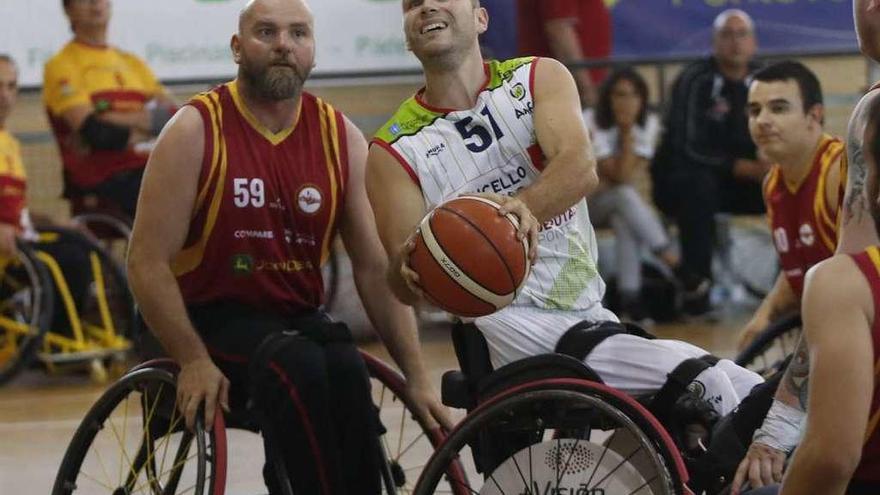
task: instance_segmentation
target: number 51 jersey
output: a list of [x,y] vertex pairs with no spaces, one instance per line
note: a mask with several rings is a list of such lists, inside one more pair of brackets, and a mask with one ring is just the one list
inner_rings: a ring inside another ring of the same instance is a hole
[[260,124],[243,103],[235,81],[194,97],[188,104],[200,111],[205,129],[204,155],[196,203],[184,249],[173,260],[172,266],[187,305],[221,301],[234,301],[277,313],[290,315],[320,307],[324,295],[321,266],[328,258],[345,195],[348,172],[346,133],[343,115],[309,93],[302,93],[300,113],[293,127],[274,133]]
[[[373,141],[393,155],[420,188],[429,211],[445,201],[466,193],[487,192],[512,196],[536,180],[544,167],[544,157],[537,140],[533,117],[535,105],[533,93],[536,66],[540,59],[528,57],[499,62],[493,61],[485,64],[486,82],[473,108],[465,110],[452,110],[433,107],[422,101],[423,89],[404,102],[388,123],[379,130]],[[605,286],[596,269],[596,239],[589,219],[586,201],[582,199],[562,214],[541,226],[537,261],[514,305],[566,310],[583,310],[600,308]]]

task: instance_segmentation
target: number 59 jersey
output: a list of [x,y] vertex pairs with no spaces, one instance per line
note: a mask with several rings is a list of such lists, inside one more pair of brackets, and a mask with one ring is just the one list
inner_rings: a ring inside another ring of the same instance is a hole
[[204,156],[195,205],[186,242],[171,264],[187,305],[221,301],[234,301],[276,313],[290,315],[320,307],[324,294],[321,267],[328,257],[343,205],[348,177],[348,158],[343,115],[313,95],[303,93],[298,119],[292,127],[274,133],[260,124],[243,103],[235,81],[194,97],[188,104],[200,111],[205,132]]
[[[544,167],[544,156],[537,140],[533,116],[535,105],[533,94],[536,67],[540,59],[529,57],[486,63],[486,83],[479,93],[474,107],[466,110],[451,110],[433,107],[422,100],[423,89],[404,102],[393,117],[378,132],[372,143],[386,149],[400,164],[420,188],[428,209],[464,193],[487,192],[505,195],[514,195],[537,179]],[[605,287],[596,269],[596,240],[588,215],[586,201],[582,199],[562,214],[541,226],[537,261],[514,305],[567,310],[586,310],[600,306]]]

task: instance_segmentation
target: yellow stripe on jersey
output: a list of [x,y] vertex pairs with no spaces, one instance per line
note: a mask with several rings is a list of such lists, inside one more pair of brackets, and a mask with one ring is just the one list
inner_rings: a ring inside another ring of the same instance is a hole
[[192,213],[192,218],[201,210],[216,172],[218,162],[219,148],[218,144],[220,131],[222,124],[217,118],[217,113],[216,106],[219,106],[219,101],[216,95],[216,92],[201,94],[194,98],[203,103],[208,111],[210,117],[213,139],[211,165],[208,175],[198,195],[195,207]]
[[[241,99],[238,89],[237,81],[234,80],[227,85],[235,106],[249,124],[260,134],[274,146],[282,142],[294,131],[298,124],[299,118],[290,126],[277,132],[273,132],[259,121],[251,112]],[[298,116],[300,110],[298,108],[297,113]]]
[[[202,260],[209,240],[216,222],[222,202],[225,184],[227,167],[227,149],[225,137],[221,132],[217,133],[219,140],[215,141],[215,147],[219,148],[219,153],[213,153],[219,159],[219,172],[213,192],[206,220],[199,240],[192,246],[181,251],[175,258],[172,264],[172,270],[176,276],[184,275],[198,267]],[[216,116],[215,125],[218,129],[223,116],[223,110],[217,98],[212,98],[216,108]],[[212,169],[217,165],[212,162]]]
[[780,169],[779,165],[773,165],[764,184],[764,200],[767,211],[767,217],[768,221],[773,218],[773,211],[772,206],[769,200],[771,196],[772,191],[774,191],[778,183],[780,175]]
[[[827,145],[823,153],[819,158],[820,168],[818,182],[813,203],[815,217],[817,221],[817,229],[820,237],[827,248],[832,251],[836,250],[837,240],[836,219],[838,215],[836,204],[832,208],[827,203],[827,176],[832,169],[832,165],[843,151],[843,143],[836,140]],[[824,143],[833,138],[827,136],[823,139]],[[832,219],[831,211],[835,212]]]
[[330,185],[330,195],[331,199],[330,210],[328,221],[322,244],[321,258],[320,262],[322,266],[329,259],[330,250],[330,243],[334,229],[337,206],[337,184],[335,171],[338,167],[337,161],[338,155],[333,154],[333,149],[338,150],[338,136],[333,130],[337,128],[334,111],[320,99],[316,99],[319,110],[319,118],[321,126],[321,132],[325,158]]

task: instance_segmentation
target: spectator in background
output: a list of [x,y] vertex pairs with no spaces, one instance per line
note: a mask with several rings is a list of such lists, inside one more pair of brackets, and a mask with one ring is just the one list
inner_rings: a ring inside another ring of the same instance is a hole
[[648,87],[643,78],[631,68],[624,68],[613,72],[600,88],[596,108],[584,113],[586,123],[591,132],[600,181],[599,189],[589,199],[590,216],[595,226],[612,226],[615,236],[617,257],[617,287],[620,298],[620,316],[643,324],[648,318],[646,306],[641,299],[641,259],[644,247],[654,253],[670,268],[678,267],[678,258],[656,214],[645,202],[633,184],[634,177],[647,166],[648,161],[653,157],[660,130],[659,118],[648,110]]
[[747,13],[731,8],[716,16],[713,27],[713,55],[690,65],[683,70],[674,84],[665,122],[665,133],[651,167],[654,186],[654,198],[660,208],[675,219],[678,225],[682,250],[681,278],[685,289],[685,310],[693,314],[702,314],[709,310],[709,296],[716,213],[757,214],[765,212],[760,184],[769,167],[769,162],[757,158],[756,148],[749,134],[746,107],[749,77],[758,67],[753,61],[757,46],[753,21]]
[[486,32],[480,35],[480,43],[484,58],[503,60],[514,58],[517,54],[517,6],[515,0],[481,0],[481,6],[485,8],[492,22]]
[[[74,35],[73,39],[46,63],[44,75],[43,98],[61,154],[64,169],[65,196],[73,200],[89,197],[92,203],[101,201],[129,218],[133,218],[142,176],[152,141],[176,109],[166,91],[143,61],[136,56],[107,45],[107,32],[111,11],[110,0],[63,0],[63,7]],[[85,208],[94,208],[97,204],[84,204]]]
[[[523,55],[531,55],[555,58],[567,64],[587,59],[606,58],[610,55],[612,44],[611,21],[610,14],[603,0],[518,0],[519,51]],[[591,106],[596,102],[596,88],[606,76],[606,69],[579,69],[573,71],[580,94],[583,108]]]

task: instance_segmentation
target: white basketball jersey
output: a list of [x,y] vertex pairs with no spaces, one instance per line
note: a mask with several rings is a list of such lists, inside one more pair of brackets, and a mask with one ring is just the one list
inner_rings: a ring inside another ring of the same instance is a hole
[[[535,137],[533,88],[536,57],[489,62],[486,66],[487,81],[472,110],[452,111],[430,107],[420,99],[421,91],[403,103],[396,113],[376,135],[373,143],[382,146],[395,156],[420,187],[429,210],[446,201],[465,193],[484,192],[513,195],[536,180],[544,166],[544,157]],[[582,199],[561,215],[541,226],[537,260],[525,285],[512,305],[564,310],[585,310],[599,306],[606,286],[597,272],[595,235],[589,219],[586,201]]]

